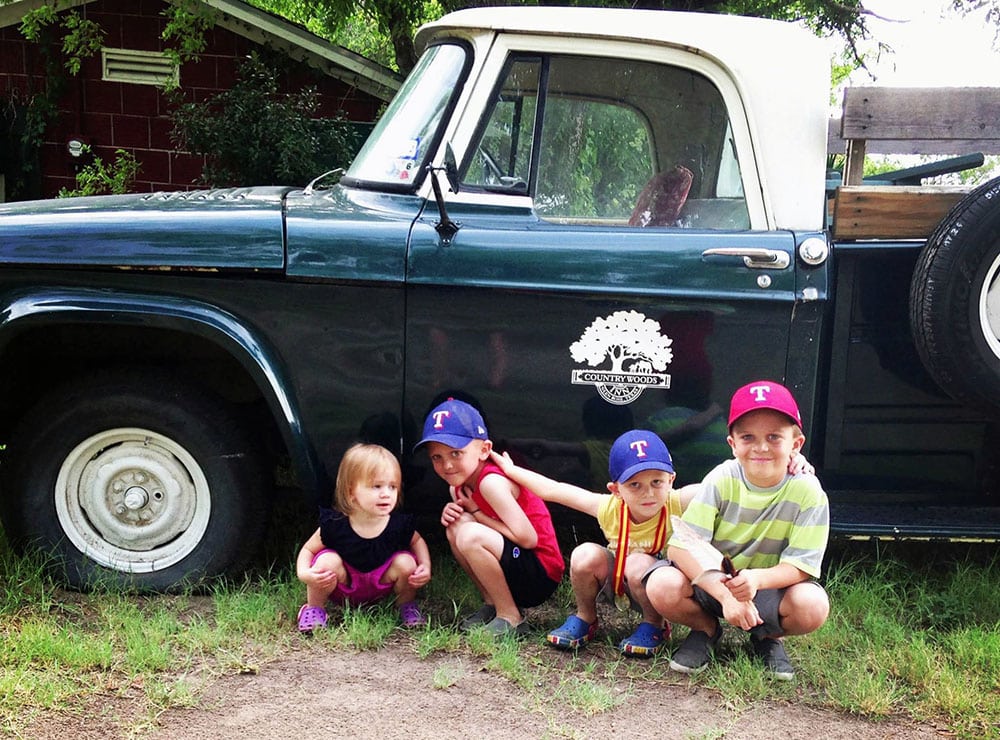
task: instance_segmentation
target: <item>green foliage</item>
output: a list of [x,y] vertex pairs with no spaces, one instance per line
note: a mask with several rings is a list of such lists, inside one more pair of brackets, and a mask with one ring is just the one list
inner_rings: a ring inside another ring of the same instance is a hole
[[[929,185],[965,186],[975,186],[983,183],[1000,174],[1000,156],[986,156],[982,166],[957,172],[952,172],[925,178],[922,182]],[[887,172],[931,163],[951,157],[936,155],[884,155],[876,154],[865,157],[863,177],[877,176]]]
[[72,10],[61,15],[60,3],[54,2],[29,11],[23,16],[20,28],[22,34],[27,40],[45,45],[48,30],[62,31],[61,49],[65,68],[74,76],[78,74],[84,60],[100,51],[106,32],[95,22],[81,16],[79,12]]
[[104,32],[97,24],[86,19],[74,10],[63,13],[64,7],[59,1],[53,1],[26,12],[22,18],[20,32],[27,39],[38,44],[42,65],[39,76],[42,81],[41,86],[23,95],[12,90],[8,95],[10,105],[6,106],[4,117],[9,120],[10,130],[19,132],[21,149],[14,153],[15,161],[19,162],[21,172],[11,185],[11,197],[16,199],[28,196],[32,182],[37,178],[39,169],[38,155],[46,130],[59,115],[58,103],[66,90],[69,78],[78,74],[85,59],[99,51],[104,40]]
[[206,33],[214,26],[218,19],[218,12],[213,8],[197,0],[177,0],[166,5],[161,14],[168,20],[160,36],[166,44],[164,51],[178,67],[186,61],[196,61],[207,46]]
[[[62,188],[58,194],[59,198],[111,194],[122,194],[130,191],[141,168],[134,155],[119,148],[115,153],[115,161],[107,166],[101,158],[95,156],[91,162],[81,168],[76,175],[76,188],[69,190]],[[84,145],[84,156],[90,153],[90,148]]]
[[459,649],[461,645],[461,637],[449,626],[434,626],[433,622],[430,622],[428,628],[414,632],[414,642],[417,655],[422,659],[426,658],[435,653],[444,652],[453,652]]
[[544,192],[554,197],[548,212],[561,216],[610,217],[628,217],[641,189],[651,175],[648,136],[645,129],[630,110],[614,105],[593,105],[589,101],[549,98],[547,115],[560,125],[550,127],[550,135],[545,150],[547,156],[574,163],[571,168],[556,162],[544,162],[540,169],[545,173]]
[[253,5],[286,18],[307,28],[310,32],[405,74],[411,70],[416,60],[412,44],[413,34],[419,25],[440,17],[446,11],[437,0],[367,0],[363,3],[352,0],[247,0]]
[[559,688],[559,692],[565,700],[568,706],[587,715],[600,714],[611,710],[625,702],[626,698],[614,685],[610,685],[606,682],[574,676],[569,676],[563,680]]
[[99,52],[104,42],[105,32],[96,22],[82,17],[77,12],[73,11],[67,14],[63,22],[65,33],[63,37],[62,50],[65,60],[65,66],[73,76],[79,74],[84,60]]
[[827,583],[832,606],[830,619],[821,631],[793,644],[808,649],[802,661],[837,704],[851,711],[871,716],[890,716],[905,711],[918,718],[948,717],[947,722],[959,737],[979,737],[995,728],[1000,714],[1000,698],[995,691],[1000,671],[1000,596],[990,580],[1000,566],[996,556],[984,551],[979,558],[946,545],[922,543],[921,547],[935,549],[934,558],[920,557],[921,565],[915,565],[912,555],[868,558],[854,557],[832,565]]
[[323,171],[348,164],[357,148],[357,136],[341,117],[330,119],[314,118],[319,108],[319,99],[315,88],[309,87],[286,95],[279,92],[279,71],[254,54],[241,69],[239,80],[232,88],[202,102],[178,104],[172,114],[172,139],[182,148],[207,157],[201,180],[212,186],[304,184]]
[[58,18],[58,11],[55,5],[46,4],[25,13],[22,19],[20,27],[21,34],[28,40],[37,43],[41,43],[44,30],[54,24]]
[[[491,4],[464,0],[363,0],[249,0],[252,4],[306,26],[314,33],[405,73],[416,63],[411,39],[419,24],[438,19],[444,13],[467,7]],[[842,36],[858,62],[862,59],[856,42],[870,38],[860,0],[798,0],[791,2],[787,0],[647,0],[637,3],[633,0],[604,0],[599,6],[711,12],[755,16],[802,22],[822,36],[836,34]],[[549,0],[546,5],[592,7],[595,3],[589,0]],[[511,5],[539,5],[538,0],[524,0],[496,4]]]

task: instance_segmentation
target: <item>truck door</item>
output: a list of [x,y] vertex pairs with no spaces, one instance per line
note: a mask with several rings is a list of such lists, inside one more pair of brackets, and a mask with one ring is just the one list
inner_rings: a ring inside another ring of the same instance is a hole
[[450,239],[434,230],[440,217],[432,198],[412,231],[407,270],[406,405],[417,427],[430,407],[443,396],[464,394],[482,407],[493,439],[544,472],[601,491],[607,480],[607,450],[612,439],[628,427],[658,430],[674,454],[680,482],[698,480],[711,466],[727,457],[725,410],[732,391],[749,380],[765,377],[783,380],[795,292],[794,234],[767,229],[760,188],[755,179],[745,117],[729,115],[739,101],[730,83],[697,58],[676,53],[663,62],[622,56],[581,56],[556,39],[551,53],[507,51],[480,75],[497,81],[472,98],[453,138],[459,155],[460,192],[447,198],[448,214],[461,227]]

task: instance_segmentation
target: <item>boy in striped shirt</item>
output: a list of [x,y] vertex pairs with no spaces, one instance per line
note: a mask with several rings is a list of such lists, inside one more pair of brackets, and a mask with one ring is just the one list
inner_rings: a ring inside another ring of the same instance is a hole
[[[691,632],[672,657],[670,669],[686,673],[698,673],[706,667],[723,632],[719,618],[749,633],[751,648],[776,678],[792,680],[795,671],[783,647],[783,636],[810,633],[824,624],[830,608],[826,591],[817,583],[829,533],[829,503],[816,476],[788,473],[789,462],[801,449],[805,440],[798,408],[789,390],[776,382],[763,380],[750,383],[736,391],[730,405],[728,442],[735,456],[710,472],[683,515],[687,537],[677,527],[669,542],[668,558],[647,574],[646,591],[653,606],[669,621],[689,626]],[[719,551],[719,565],[706,566],[702,543],[710,544]]]

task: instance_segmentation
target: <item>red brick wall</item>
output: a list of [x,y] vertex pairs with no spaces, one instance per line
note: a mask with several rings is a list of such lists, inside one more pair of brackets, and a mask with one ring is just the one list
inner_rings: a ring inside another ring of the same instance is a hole
[[[169,105],[163,93],[155,86],[101,81],[100,54],[86,60],[79,76],[69,79],[67,91],[61,102],[59,118],[47,130],[41,154],[42,197],[54,197],[61,187],[75,187],[75,168],[81,163],[70,155],[66,146],[70,138],[80,137],[107,163],[113,161],[117,148],[128,150],[139,160],[141,171],[133,189],[139,192],[194,189],[202,167],[202,158],[176,151],[170,139]],[[166,19],[160,14],[166,4],[159,0],[101,0],[78,7],[79,12],[106,30],[105,47],[147,51],[162,51],[164,45],[160,38]],[[239,64],[257,45],[225,29],[215,28],[207,34],[208,45],[198,62],[187,62],[180,70],[181,89],[187,100],[203,100],[233,85]],[[36,46],[25,41],[16,27],[0,28],[0,102],[19,97],[43,84],[42,57]],[[382,102],[337,80],[317,73],[303,64],[300,79],[290,81],[293,88],[306,81],[319,89],[324,116],[341,110],[352,121],[374,122]]]

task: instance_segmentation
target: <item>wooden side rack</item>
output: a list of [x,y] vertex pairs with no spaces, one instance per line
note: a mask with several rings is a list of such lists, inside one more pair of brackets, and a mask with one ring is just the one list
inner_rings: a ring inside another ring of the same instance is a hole
[[954,166],[935,169],[933,164],[897,172],[886,178],[895,182],[918,183],[921,176],[971,167],[981,163],[983,154],[1000,154],[1000,88],[902,88],[859,87],[845,89],[839,136],[831,130],[829,151],[834,152],[841,146],[846,155],[843,184],[836,189],[832,205],[832,232],[836,239],[914,239],[925,238],[969,188],[945,186],[866,184],[863,178],[864,159],[867,153],[907,154],[975,154],[979,161],[965,157],[957,158]]

